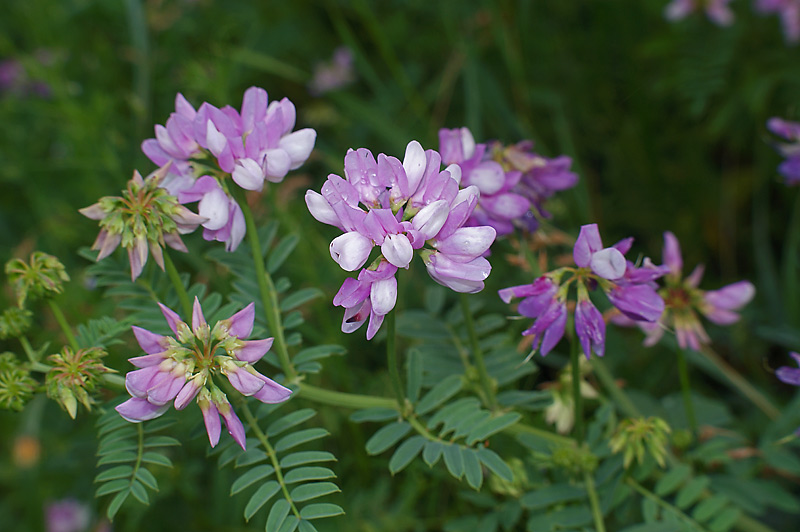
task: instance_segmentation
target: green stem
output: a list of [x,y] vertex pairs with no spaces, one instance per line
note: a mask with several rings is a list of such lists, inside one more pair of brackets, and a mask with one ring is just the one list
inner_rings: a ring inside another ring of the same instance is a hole
[[396,341],[395,312],[390,312],[385,319],[385,323],[387,331],[387,364],[393,388],[397,402],[397,407],[401,412],[404,411],[405,401],[401,379],[399,372],[395,345]]
[[252,212],[249,207],[243,190],[232,186],[237,201],[244,214],[247,234],[256,273],[256,277],[266,318],[270,332],[274,337],[274,347],[288,382],[294,382],[298,375],[290,360],[283,329],[277,294],[271,277],[265,268],[263,255],[257,229]]
[[691,397],[691,392],[688,369],[686,361],[685,354],[683,349],[679,349],[677,353],[677,358],[678,368],[681,385],[683,402],[689,427],[694,437],[697,438],[698,430],[696,418],[693,403]]
[[163,256],[165,268],[169,278],[176,292],[183,311],[185,320],[191,320],[193,309],[192,304],[178,272],[167,251],[163,249]]
[[617,383],[602,360],[596,357],[592,357],[591,361],[595,374],[611,397],[620,409],[629,417],[640,417],[641,415],[638,409]]
[[59,306],[51,298],[47,301],[55,318],[62,330],[69,344],[74,351],[78,351],[80,348],[64,315]]
[[571,377],[572,391],[574,406],[574,432],[575,437],[578,442],[583,442],[584,438],[583,399],[580,388],[581,381],[580,362],[581,351],[580,347],[580,343],[575,336],[570,338],[571,357],[570,355]]
[[466,294],[461,293],[460,296],[462,310],[470,341],[473,356],[480,380],[480,384],[484,392],[488,407],[494,411],[497,407],[493,384],[487,370],[475,327],[469,305],[469,301]]
[[766,415],[773,420],[779,417],[780,411],[762,394],[748,381],[722,358],[709,347],[705,346],[699,353],[716,367],[734,386],[741,393],[746,397]]
[[792,211],[785,240],[783,262],[782,266],[783,282],[785,289],[785,296],[784,301],[789,319],[789,323],[796,323],[798,318],[798,296],[800,296],[798,292],[798,253],[800,253],[800,194],[795,197],[795,204]]
[[584,473],[584,481],[587,491],[591,507],[596,532],[605,532],[605,527],[603,517],[594,483],[593,477],[588,473]]
[[528,434],[545,441],[561,446],[567,445],[571,446],[576,444],[575,440],[569,437],[560,435],[552,432],[521,423],[516,423],[503,430],[513,435],[520,434]]
[[276,478],[280,485],[285,499],[290,505],[292,512],[300,520],[300,514],[288,491],[276,453],[274,449],[269,442],[267,437],[259,426],[257,420],[248,407],[246,400],[243,399],[240,403],[241,409],[245,417],[253,432],[267,453],[275,471]]
[[377,408],[399,409],[396,400],[382,397],[347,393],[334,391],[320,388],[301,381],[298,396],[304,398],[321,403],[346,408],[356,409]]

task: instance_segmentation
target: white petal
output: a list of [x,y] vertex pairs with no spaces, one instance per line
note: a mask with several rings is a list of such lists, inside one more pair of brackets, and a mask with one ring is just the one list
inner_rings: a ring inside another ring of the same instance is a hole
[[233,180],[241,187],[246,190],[255,190],[259,191],[263,189],[264,176],[260,165],[250,158],[246,158],[238,160],[232,174]]
[[355,231],[352,231],[339,236],[332,241],[330,245],[330,253],[332,258],[346,271],[353,271],[362,267],[368,258],[374,243],[368,238]]
[[590,262],[590,266],[592,271],[599,276],[606,279],[613,280],[621,278],[624,274],[626,270],[626,262],[622,253],[617,249],[610,247],[598,251],[592,254]]
[[199,215],[208,219],[201,225],[208,230],[216,230],[222,228],[228,222],[229,214],[229,200],[226,194],[219,188],[215,188],[203,196],[199,203],[198,207]]
[[407,177],[409,189],[409,195],[413,195],[423,177],[427,162],[425,153],[419,142],[415,141],[411,141],[407,146],[403,162],[403,166]]
[[408,239],[405,235],[393,234],[388,234],[381,246],[381,251],[383,255],[391,264],[400,268],[407,268],[413,257],[413,249]]
[[309,128],[305,128],[289,134],[281,138],[279,142],[278,147],[286,151],[290,158],[292,163],[290,169],[295,169],[302,165],[309,156],[314,147],[316,136],[316,130]]
[[396,279],[393,275],[391,278],[374,282],[371,287],[370,295],[370,299],[372,306],[372,312],[379,315],[385,315],[393,309],[395,305],[397,296],[397,283]]

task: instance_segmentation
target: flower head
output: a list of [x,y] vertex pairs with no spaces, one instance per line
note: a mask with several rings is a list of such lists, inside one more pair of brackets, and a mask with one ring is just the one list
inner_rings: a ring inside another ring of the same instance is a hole
[[499,291],[500,298],[509,303],[512,298],[523,298],[518,307],[519,314],[535,319],[533,325],[524,331],[523,335],[532,337],[533,353],[538,349],[543,356],[549,353],[563,337],[567,319],[567,299],[570,285],[575,282],[577,297],[574,314],[575,330],[587,360],[593,352],[598,356],[604,356],[605,322],[601,314],[589,297],[589,290],[599,287],[605,293],[612,305],[632,320],[653,322],[658,319],[664,309],[664,302],[656,292],[653,280],[664,274],[665,269],[652,266],[648,261],[640,268],[625,260],[624,255],[630,248],[632,240],[626,239],[608,248],[604,248],[596,223],[583,226],[573,248],[573,257],[577,268],[563,267],[539,277],[532,284],[509,287]]
[[98,261],[108,256],[121,244],[128,252],[132,279],[135,280],[141,273],[150,253],[162,270],[164,269],[163,248],[166,244],[179,251],[188,251],[179,235],[195,230],[200,223],[206,222],[208,218],[195,214],[179,203],[177,198],[160,186],[169,168],[168,163],[143,179],[137,170],[120,197],[102,197],[98,202],[79,211],[86,217],[99,221],[101,230],[92,247],[93,250],[99,250]]
[[253,366],[272,347],[273,339],[245,340],[252,332],[254,321],[254,303],[249,305],[229,318],[217,322],[212,328],[205,320],[199,301],[195,297],[191,326],[184,322],[173,310],[158,304],[174,336],[162,336],[135,326],[133,332],[145,355],[131,358],[130,362],[139,369],[129,372],[126,376],[126,388],[133,397],[115,408],[127,421],[138,422],[161,416],[168,408],[171,401],[179,411],[195,399],[201,408],[212,448],[218,443],[220,434],[219,415],[223,417],[230,434],[241,447],[245,448],[244,428],[232,408],[226,396],[215,384],[214,378],[226,377],[231,385],[244,396],[252,396],[264,403],[277,403],[287,400],[291,394],[290,390],[259,373]]
[[703,9],[710,20],[720,26],[730,26],[734,20],[734,15],[729,6],[730,0],[672,0],[666,7],[664,11],[665,18],[670,21],[677,21],[685,18],[694,12]]
[[[775,117],[767,121],[767,128],[774,134],[789,142],[786,143],[777,143],[774,145],[777,151],[786,159],[779,165],[778,170],[784,177],[786,184],[790,186],[800,184],[800,123],[792,122]],[[800,4],[798,4],[798,13],[800,17]]]
[[329,62],[321,63],[317,63],[314,67],[312,79],[309,84],[309,92],[313,95],[318,96],[330,91],[338,89],[352,83],[355,78],[352,52],[347,46],[340,46],[334,50],[333,56]]
[[65,499],[48,503],[45,508],[45,514],[46,532],[84,532],[89,527],[90,521],[90,512],[88,506],[74,499]]
[[[441,156],[433,150],[424,151],[418,141],[408,143],[403,161],[381,154],[376,158],[366,149],[350,150],[345,157],[344,166],[345,179],[331,173],[319,192],[308,190],[305,199],[312,216],[320,221],[338,228],[344,232],[330,243],[330,256],[346,271],[361,270],[357,279],[346,279],[333,303],[346,309],[342,329],[346,333],[356,330],[369,318],[367,337],[372,338],[379,328],[384,316],[393,309],[396,298],[396,282],[394,275],[398,268],[408,268],[415,252],[419,252],[431,277],[437,282],[456,291],[472,293],[482,289],[492,267],[483,257],[497,234],[491,226],[468,226],[467,221],[475,208],[480,193],[475,185],[460,189],[461,171],[455,164],[441,170]],[[380,247],[380,254],[369,263],[369,259],[374,247]]]
[[16,296],[19,308],[23,308],[26,300],[29,296],[34,299],[46,296],[50,296],[61,293],[63,289],[63,283],[70,280],[63,265],[56,257],[40,251],[34,251],[30,257],[30,264],[20,259],[13,259],[6,263],[5,272]]
[[46,379],[47,396],[58,402],[74,420],[76,416],[78,403],[82,404],[89,411],[94,401],[91,396],[104,373],[115,371],[103,365],[101,359],[108,354],[102,349],[97,347],[75,350],[65,345],[60,353],[49,355],[48,360],[53,367],[47,374]]
[[684,278],[682,274],[683,263],[679,242],[672,232],[664,232],[663,265],[669,272],[664,276],[665,286],[658,291],[665,303],[665,310],[656,323],[637,323],[646,332],[645,345],[653,345],[659,341],[665,329],[674,328],[678,345],[683,349],[689,348],[697,350],[711,341],[699,318],[698,313],[717,324],[726,325],[736,322],[740,317],[737,311],[751,300],[756,292],[752,283],[745,281],[736,282],[714,291],[704,291],[698,287],[703,275],[703,265],[697,266],[690,275]]
[[800,1],[796,0],[757,0],[755,6],[757,11],[767,14],[770,13],[776,13],[780,17],[784,35],[786,41],[792,44],[797,43],[800,39]]

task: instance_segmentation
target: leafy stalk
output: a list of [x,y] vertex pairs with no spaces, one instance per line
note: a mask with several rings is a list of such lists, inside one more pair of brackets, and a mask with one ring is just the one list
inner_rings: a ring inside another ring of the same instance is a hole
[[178,272],[167,251],[164,249],[163,254],[165,268],[169,278],[175,289],[179,299],[184,315],[185,319],[191,319],[192,313],[192,305],[187,292],[181,280]]
[[695,438],[697,437],[698,429],[693,403],[691,397],[691,393],[688,369],[686,361],[685,354],[683,349],[678,349],[677,356],[678,369],[680,378],[682,395],[685,411],[690,429]]
[[580,344],[575,336],[570,336],[570,357],[571,375],[572,391],[574,406],[574,418],[575,422],[574,429],[574,434],[578,442],[582,442],[584,438],[583,401],[581,393],[580,352]]
[[63,313],[58,305],[51,299],[47,300],[54,316],[66,338],[70,346],[73,350],[78,351],[80,348],[76,339]]
[[462,293],[460,296],[461,305],[467,329],[469,335],[472,353],[479,376],[481,386],[483,390],[489,408],[493,410],[497,407],[493,386],[486,367],[482,351],[480,347],[471,312],[469,306],[469,302],[466,295]]
[[591,475],[588,472],[584,474],[584,481],[591,507],[596,532],[605,532],[603,517],[593,479]]
[[405,399],[402,384],[399,372],[396,351],[396,336],[395,317],[394,312],[389,312],[385,319],[387,330],[387,364],[393,388],[397,402],[397,406],[400,411],[404,411]]
[[398,408],[396,400],[382,397],[347,393],[329,390],[320,388],[301,381],[298,396],[314,401],[328,405],[354,409],[379,408],[387,408],[394,409]]

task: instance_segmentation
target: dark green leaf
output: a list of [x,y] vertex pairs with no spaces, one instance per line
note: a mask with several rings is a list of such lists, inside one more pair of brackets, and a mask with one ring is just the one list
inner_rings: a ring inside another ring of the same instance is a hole
[[430,468],[437,463],[440,458],[442,453],[444,449],[444,445],[437,441],[427,441],[423,450],[423,459]]
[[368,454],[373,455],[379,454],[385,451],[394,445],[410,431],[411,427],[406,421],[401,422],[395,422],[380,428],[366,443],[366,450]]
[[94,482],[104,482],[116,479],[124,478],[129,479],[133,473],[133,466],[129,465],[119,465],[121,466],[116,466],[101,472],[95,478]]
[[304,482],[312,480],[322,480],[336,477],[335,473],[328,468],[315,466],[308,466],[294,469],[285,474],[284,477],[285,484],[290,484],[300,482]]
[[654,490],[657,495],[662,496],[669,495],[675,491],[688,479],[691,474],[691,467],[684,464],[679,464],[668,472],[657,482]]
[[301,517],[304,519],[313,520],[315,519],[331,517],[344,514],[344,510],[339,505],[328,503],[316,503],[305,506],[300,512]]
[[129,479],[117,479],[106,483],[100,486],[96,491],[95,496],[98,497],[112,493],[114,493],[129,487],[130,481]]
[[296,366],[304,363],[315,361],[326,358],[332,355],[342,355],[346,353],[346,349],[339,345],[332,344],[328,345],[319,345],[301,350],[298,354],[293,357],[292,361]]
[[705,476],[701,476],[690,479],[682,489],[678,493],[676,497],[676,504],[679,508],[684,509],[695,503],[701,496],[710,483],[710,479]]
[[397,410],[388,408],[381,408],[377,407],[357,411],[350,415],[350,420],[356,423],[360,423],[370,421],[384,421],[398,418],[399,414]]
[[419,398],[422,384],[423,368],[422,357],[421,353],[418,349],[412,348],[408,350],[406,359],[407,361],[407,397],[412,403],[416,403]]
[[[294,532],[298,528],[300,521],[296,516],[292,515],[286,519],[278,532]],[[272,530],[268,530],[265,532],[273,532]]]
[[399,445],[389,461],[389,470],[393,475],[402,470],[419,454],[426,442],[425,438],[419,435],[415,435],[408,439]]
[[455,401],[445,406],[436,412],[430,419],[427,424],[428,429],[433,429],[442,422],[446,422],[445,431],[456,424],[452,420],[460,419],[468,412],[476,410],[480,408],[480,403],[478,399],[474,397],[467,397]]
[[231,484],[230,495],[234,495],[238,493],[257,482],[273,474],[274,470],[273,466],[269,465],[260,465],[249,470],[240,476]]
[[508,482],[513,482],[513,473],[510,468],[497,453],[490,449],[486,448],[479,448],[477,452],[478,459],[492,472],[502,479]]
[[324,496],[333,493],[339,492],[340,490],[336,484],[329,482],[316,482],[314,483],[305,484],[295,487],[290,494],[291,498],[296,502],[301,502]]
[[555,484],[526,493],[520,500],[520,504],[525,508],[534,509],[545,508],[552,505],[569,501],[585,499],[587,495],[585,489],[567,484]]
[[732,528],[741,515],[741,509],[734,507],[729,507],[722,510],[713,520],[708,523],[708,529],[712,532],[724,532]]
[[250,466],[266,460],[270,457],[265,452],[257,448],[250,448],[236,458],[235,465],[236,468]]
[[725,496],[720,495],[716,495],[700,502],[694,509],[692,513],[692,517],[701,523],[709,520],[720,512],[729,502]]
[[449,472],[456,478],[460,479],[464,473],[464,464],[460,445],[455,444],[445,445],[443,452],[445,464]]
[[335,456],[329,452],[325,451],[301,451],[284,456],[280,461],[280,466],[283,468],[289,468],[305,464],[321,462],[336,461]]
[[467,437],[467,444],[472,445],[478,441],[483,440],[496,433],[516,423],[522,416],[517,413],[508,413],[497,417],[488,419],[473,428],[469,433]]
[[143,462],[172,468],[173,466],[171,459],[159,453],[155,452],[145,452],[142,456],[142,460]]
[[141,467],[137,470],[135,478],[139,481],[144,485],[154,491],[158,491],[159,490],[157,481],[153,474],[145,468]]
[[295,447],[324,437],[328,435],[328,431],[321,428],[310,428],[293,433],[286,436],[279,440],[275,446],[276,452],[281,452]]
[[280,309],[282,312],[286,312],[316,298],[320,297],[325,294],[320,289],[312,287],[301,289],[284,298],[280,303]]
[[306,408],[291,413],[277,420],[269,425],[266,432],[268,437],[273,438],[285,431],[306,421],[315,415],[316,411],[310,408]]
[[130,489],[126,489],[116,494],[116,495],[111,501],[106,512],[108,519],[113,521],[116,514],[121,506],[130,494]]
[[299,527],[298,528],[299,532],[318,532],[314,525],[309,521],[307,520],[301,519],[299,523]]
[[135,480],[131,482],[131,494],[138,500],[143,504],[149,505],[149,497],[146,490],[142,484]]
[[132,451],[122,451],[115,453],[109,454],[102,457],[98,460],[97,465],[98,466],[106,465],[116,463],[123,463],[136,461],[137,453]]
[[299,236],[292,234],[283,238],[269,254],[266,264],[266,269],[270,274],[274,274],[288,257],[291,253],[299,241]]
[[483,474],[476,450],[466,448],[462,450],[462,456],[464,464],[464,470],[466,479],[469,485],[479,491],[483,481]]
[[246,521],[249,521],[262,506],[280,490],[280,486],[277,481],[271,480],[260,486],[249,500],[244,510],[244,517]]
[[144,446],[146,448],[158,447],[167,446],[179,446],[181,445],[180,441],[174,438],[167,436],[152,436],[145,439]]
[[651,523],[638,524],[625,528],[619,532],[680,532],[685,529],[679,525],[671,523],[659,522],[653,522]]
[[280,499],[273,505],[269,513],[266,523],[265,532],[272,532],[280,529],[287,517],[291,509],[290,503],[285,499]]
[[656,502],[649,498],[642,498],[641,507],[643,516],[645,523],[653,523],[657,521],[659,517],[660,508]]
[[459,392],[462,386],[462,379],[461,375],[451,375],[438,383],[427,393],[424,395],[415,408],[416,413],[420,415],[424,415],[437,407]]

